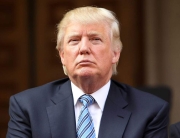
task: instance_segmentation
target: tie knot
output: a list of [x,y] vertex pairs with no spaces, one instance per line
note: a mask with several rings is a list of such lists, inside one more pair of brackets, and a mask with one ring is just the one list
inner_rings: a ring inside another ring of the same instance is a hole
[[95,99],[94,101],[94,98],[90,95],[85,94],[83,95],[79,98],[79,100],[83,105],[87,107],[94,103]]

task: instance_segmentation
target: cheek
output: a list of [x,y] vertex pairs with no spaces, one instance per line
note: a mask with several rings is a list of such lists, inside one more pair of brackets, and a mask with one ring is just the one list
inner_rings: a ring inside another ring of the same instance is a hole
[[64,59],[66,63],[66,64],[71,63],[73,63],[75,60],[77,56],[77,54],[76,50],[72,49],[69,50],[64,53]]
[[112,57],[111,53],[107,52],[108,51],[105,51],[97,53],[97,55],[96,59],[104,66],[108,65],[107,66],[109,65],[107,64],[112,62]]
[[105,58],[108,59],[112,57],[112,50],[109,48],[105,48],[107,49],[103,49],[103,50],[99,52],[99,55],[101,55]]

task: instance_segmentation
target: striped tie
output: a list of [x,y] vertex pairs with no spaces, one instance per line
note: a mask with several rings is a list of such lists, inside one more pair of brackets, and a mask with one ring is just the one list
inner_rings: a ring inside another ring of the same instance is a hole
[[95,133],[94,125],[92,119],[88,110],[88,106],[89,106],[94,103],[95,100],[94,99],[91,95],[86,95],[86,94],[84,95],[79,98],[79,100],[83,105],[82,110],[81,108],[81,112],[79,116],[77,127],[77,138],[96,138]]

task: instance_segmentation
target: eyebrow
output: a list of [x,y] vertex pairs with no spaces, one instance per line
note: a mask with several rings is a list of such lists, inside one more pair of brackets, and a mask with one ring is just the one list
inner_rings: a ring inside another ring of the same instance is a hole
[[86,34],[89,36],[102,36],[102,34],[96,31],[91,31]]
[[68,39],[73,37],[80,36],[80,33],[76,32],[71,32],[71,33],[67,35],[67,37]]
[[[66,38],[69,39],[74,37],[78,37],[81,36],[81,33],[77,32],[70,32],[72,33],[68,34]],[[91,31],[87,33],[88,38],[89,37],[96,36],[102,36],[102,34],[96,31]]]

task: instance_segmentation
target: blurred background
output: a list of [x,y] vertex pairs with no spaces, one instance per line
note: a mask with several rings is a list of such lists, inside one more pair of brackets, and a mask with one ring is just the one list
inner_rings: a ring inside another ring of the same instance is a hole
[[180,121],[180,111],[179,107],[180,103],[180,1],[178,0],[123,0],[41,0],[0,0],[0,138],[4,138],[7,130],[7,123],[9,119],[8,113],[9,101],[9,97],[12,95],[29,88],[41,85],[48,82],[66,77],[63,73],[61,63],[57,52],[55,48],[56,44],[56,26],[63,16],[64,13],[71,9],[81,6],[90,6],[92,5],[106,8],[115,12],[120,22],[121,28],[121,38],[123,45],[123,49],[118,67],[118,75],[112,77],[114,79],[138,88],[145,87],[147,86],[152,88],[161,87],[166,87],[171,92],[168,97],[170,101],[170,124]]

